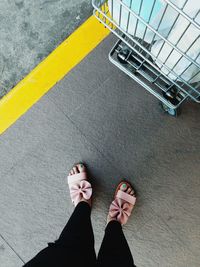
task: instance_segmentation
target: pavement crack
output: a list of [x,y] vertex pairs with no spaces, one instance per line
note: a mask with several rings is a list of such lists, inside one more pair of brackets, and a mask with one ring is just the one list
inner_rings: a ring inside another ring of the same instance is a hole
[[25,263],[25,262],[19,254],[10,244],[3,236],[1,233],[0,236],[2,239],[14,253],[23,263],[24,265]]

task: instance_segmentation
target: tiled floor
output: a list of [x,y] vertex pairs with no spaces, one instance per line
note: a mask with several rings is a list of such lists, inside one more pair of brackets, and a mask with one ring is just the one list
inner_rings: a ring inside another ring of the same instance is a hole
[[161,111],[157,100],[115,67],[108,61],[107,55],[114,42],[114,38],[110,36],[95,50],[22,117],[5,133],[0,137],[0,159],[1,175],[0,198],[0,232],[2,237],[0,241],[0,261],[3,267],[18,267],[31,258],[50,241],[55,240],[73,210],[67,189],[66,180],[67,172],[74,162],[82,161],[87,163],[95,184],[95,198],[92,216],[96,240],[97,251],[102,240],[108,206],[112,198],[114,187],[123,176],[131,180],[138,192],[138,201],[134,214],[124,229],[132,251],[137,266],[152,267],[158,266],[167,267],[198,267],[200,259],[200,178],[200,109],[198,105],[190,102],[184,104],[180,118],[170,117]]

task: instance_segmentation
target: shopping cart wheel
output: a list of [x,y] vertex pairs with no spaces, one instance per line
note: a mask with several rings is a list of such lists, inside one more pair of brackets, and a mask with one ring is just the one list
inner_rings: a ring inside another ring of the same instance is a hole
[[[177,97],[177,91],[176,87],[172,87],[170,91],[164,92],[163,93],[164,98],[169,101],[172,105],[176,106],[180,103],[179,102],[176,97]],[[167,106],[167,105],[162,102],[161,101],[161,105],[164,111],[170,115],[176,117],[179,115],[180,115],[180,107],[176,108],[171,108]]]
[[171,108],[168,107],[168,106],[161,102],[161,106],[164,111],[170,115],[176,117],[180,115],[180,107],[175,109]]
[[131,52],[131,50],[125,47],[126,48],[123,48],[118,52],[117,57],[120,63],[125,64],[127,64],[127,60]]

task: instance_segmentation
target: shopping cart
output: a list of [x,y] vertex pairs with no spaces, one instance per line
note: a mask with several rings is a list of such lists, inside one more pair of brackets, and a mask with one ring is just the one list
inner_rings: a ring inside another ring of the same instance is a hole
[[[200,103],[200,31],[200,10],[191,14],[191,16],[187,14],[189,0],[183,0],[182,6],[177,6],[174,0],[93,0],[94,16],[119,38],[109,54],[109,58],[112,63],[144,87],[148,91],[160,100],[163,109],[171,115],[176,116],[180,110],[180,106],[185,100],[190,99],[198,103]],[[188,34],[190,39],[189,44],[185,39]],[[175,30],[178,29],[178,35]]]

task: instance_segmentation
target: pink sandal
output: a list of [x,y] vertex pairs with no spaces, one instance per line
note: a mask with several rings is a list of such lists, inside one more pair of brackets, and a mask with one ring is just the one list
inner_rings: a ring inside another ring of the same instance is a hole
[[85,172],[80,172],[80,173],[68,176],[68,182],[70,193],[71,198],[72,202],[75,206],[79,203],[82,198],[88,200],[91,198],[92,194],[92,188],[90,183],[88,182],[87,177],[87,173]]
[[117,187],[116,191],[115,192],[114,199],[111,204],[109,210],[109,216],[114,219],[115,219],[123,225],[127,222],[129,217],[130,217],[132,210],[136,202],[136,196],[133,195],[133,196],[121,190],[120,189],[120,188],[122,184],[126,184],[128,188],[129,187],[131,187],[133,189],[131,185],[127,182],[126,181],[122,181]]

